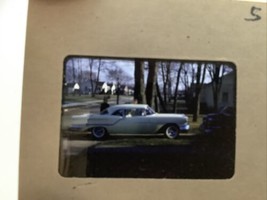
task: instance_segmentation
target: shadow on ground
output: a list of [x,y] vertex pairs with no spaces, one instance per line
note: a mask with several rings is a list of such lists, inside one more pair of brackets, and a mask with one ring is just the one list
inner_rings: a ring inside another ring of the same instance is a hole
[[[69,157],[71,165],[69,167],[68,173],[64,176],[73,177],[89,177],[122,178],[145,178],[198,179],[225,179],[230,178],[234,175],[235,151],[235,138],[233,132],[226,137],[204,137],[200,135],[194,136],[182,136],[176,140],[170,140],[160,136],[151,138],[147,137],[110,137],[109,140],[98,142],[93,145],[89,146],[78,155]],[[93,139],[86,135],[77,135],[69,139],[89,140]]]

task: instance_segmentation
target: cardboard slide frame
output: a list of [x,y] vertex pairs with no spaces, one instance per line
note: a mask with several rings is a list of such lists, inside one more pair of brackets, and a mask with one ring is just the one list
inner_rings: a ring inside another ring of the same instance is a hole
[[[21,138],[19,199],[155,199],[175,199],[179,197],[186,199],[254,199],[259,200],[266,199],[266,22],[266,3],[239,2],[227,0],[197,2],[182,0],[178,2],[173,0],[164,1],[160,0],[146,1],[109,1],[79,0],[75,1],[65,0],[30,0],[28,18],[23,93]],[[216,60],[232,62],[237,66],[237,121],[236,166],[234,178],[226,180],[178,180],[81,178],[64,178],[58,173],[62,84],[63,66],[64,58],[68,55],[88,55],[93,56],[151,58],[197,60]]]

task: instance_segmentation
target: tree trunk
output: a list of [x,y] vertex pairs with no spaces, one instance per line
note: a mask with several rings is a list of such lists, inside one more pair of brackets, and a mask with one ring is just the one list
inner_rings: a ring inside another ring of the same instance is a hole
[[[214,111],[218,111],[218,104],[219,96],[221,88],[222,82],[222,78],[225,71],[225,67],[219,63],[215,63],[217,64],[211,66],[213,67],[209,69],[209,72],[212,79],[213,98],[213,107]],[[221,75],[220,77],[220,73],[221,71]]]
[[134,78],[135,82],[134,91],[134,101],[139,104],[145,103],[144,85],[144,69],[142,65],[142,61],[140,60],[135,60],[135,65]]
[[154,99],[156,95],[155,88],[156,90],[156,77],[157,67],[155,61],[150,61],[148,62],[149,72],[148,70],[147,84],[145,93],[146,95],[146,101],[149,106],[154,107]]
[[74,84],[76,81],[75,71],[75,67],[74,58],[71,59],[72,63],[72,72],[73,78],[72,76],[73,80]]
[[160,62],[161,72],[162,76],[163,88],[163,100],[166,105],[167,100],[166,99],[166,80],[165,69],[165,65],[164,67],[165,62]]
[[[89,62],[89,76],[91,87],[91,96],[94,97],[96,91],[97,83],[96,81],[94,84],[93,75],[93,64],[94,60],[92,59],[90,59]],[[94,86],[95,83],[95,88]]]
[[176,106],[177,102],[177,98],[178,94],[179,86],[180,77],[183,66],[183,63],[181,63],[177,73],[177,75],[175,89],[174,97],[173,110],[174,114],[177,110],[176,111],[177,104]]
[[159,87],[158,82],[156,82],[156,86],[157,96],[158,97],[160,106],[163,110],[163,112],[166,112],[167,111],[166,108],[165,104],[161,95]]
[[[199,99],[201,91],[204,81],[206,71],[206,67],[205,64],[198,63],[196,77],[195,93],[195,96],[193,98],[193,122],[197,122],[198,116],[199,116],[200,106],[200,99]],[[204,65],[203,68],[203,73],[202,70],[202,65]],[[202,78],[201,80],[201,76],[202,74]]]
[[99,60],[99,61],[98,65],[99,63],[98,67],[97,74],[95,82],[95,86],[93,92],[93,94],[95,94],[97,89],[97,84],[99,81],[100,74],[101,70],[102,63],[100,62],[102,62],[100,58]]

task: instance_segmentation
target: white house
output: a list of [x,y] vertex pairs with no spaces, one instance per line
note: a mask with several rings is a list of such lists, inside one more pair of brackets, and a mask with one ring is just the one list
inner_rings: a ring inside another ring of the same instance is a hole
[[[223,106],[229,106],[234,107],[235,105],[236,92],[235,79],[235,73],[234,71],[227,74],[222,77],[222,84],[221,89],[219,93],[218,102],[218,108],[222,107]],[[207,106],[207,108],[211,108],[214,106],[213,97],[212,83],[208,83],[203,85],[200,96],[200,103]]]
[[73,91],[78,90],[80,90],[80,87],[78,83],[75,83],[73,89]]
[[109,93],[110,94],[115,94],[116,90],[116,85],[112,83],[102,82],[101,83],[101,92],[105,93],[105,94]]
[[110,88],[112,96],[114,93],[115,95],[116,89],[116,85],[114,84],[112,84]]

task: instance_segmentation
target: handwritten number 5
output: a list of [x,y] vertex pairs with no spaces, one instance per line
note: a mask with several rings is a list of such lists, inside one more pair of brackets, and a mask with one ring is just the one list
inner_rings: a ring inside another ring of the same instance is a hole
[[245,18],[246,21],[257,21],[261,19],[261,16],[256,13],[257,12],[261,11],[261,8],[259,8],[254,6],[251,8],[251,12],[250,12],[252,16],[251,18]]

